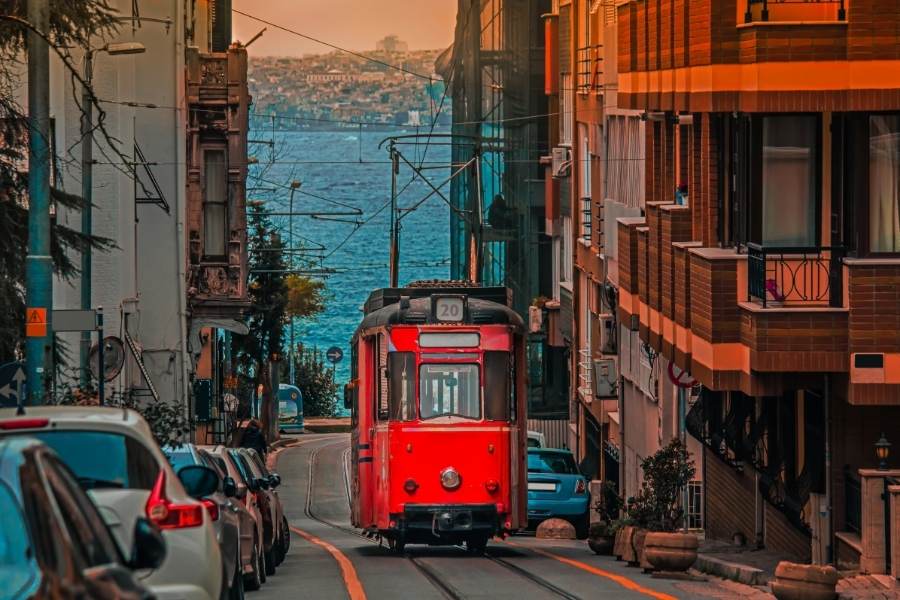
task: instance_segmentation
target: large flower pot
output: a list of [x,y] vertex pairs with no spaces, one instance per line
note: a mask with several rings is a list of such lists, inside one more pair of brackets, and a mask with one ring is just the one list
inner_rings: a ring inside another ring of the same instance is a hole
[[597,535],[588,537],[588,544],[590,548],[595,554],[602,555],[609,555],[613,553],[614,537],[609,535]]
[[620,556],[622,560],[630,563],[636,561],[637,557],[634,551],[632,539],[636,530],[636,528],[632,526],[624,526],[621,531],[622,534],[620,542]]
[[668,533],[654,532],[647,535],[644,542],[644,559],[657,570],[671,572],[684,572],[693,565],[697,558],[698,540],[695,535],[682,533]]
[[833,600],[838,597],[836,587],[839,577],[835,567],[799,564],[782,561],[777,567],[775,573],[775,579],[771,584],[772,593],[780,600]]
[[632,536],[632,544],[634,556],[633,560],[629,562],[629,566],[638,566],[645,570],[653,570],[652,565],[646,561],[644,554],[645,544],[646,538],[648,534],[647,530],[641,529],[637,529]]
[[623,555],[624,551],[624,546],[623,542],[625,527],[620,527],[615,534],[613,548],[613,554],[617,560],[622,560]]

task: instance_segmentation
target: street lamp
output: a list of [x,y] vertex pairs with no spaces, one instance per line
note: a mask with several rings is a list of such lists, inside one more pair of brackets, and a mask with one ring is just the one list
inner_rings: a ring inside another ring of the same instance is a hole
[[[83,204],[81,217],[81,231],[84,236],[92,236],[92,187],[93,141],[92,104],[94,98],[92,89],[93,67],[93,56],[99,52],[104,52],[112,56],[139,54],[145,52],[146,48],[140,42],[123,42],[119,43],[109,43],[98,49],[89,49],[85,52],[83,77],[85,84],[82,91],[81,108],[82,112],[81,127],[82,161],[82,192]],[[90,244],[86,244],[81,254],[81,310],[91,310],[91,301],[92,254]],[[88,382],[88,365],[91,342],[90,332],[82,332],[80,357],[81,379],[82,387],[86,387]]]
[[[293,224],[293,207],[294,193],[301,187],[302,182],[298,180],[293,180],[290,184],[289,221],[289,270],[293,272],[294,253]],[[295,385],[294,344],[294,319],[291,315],[290,332],[289,369],[291,385]]]
[[888,469],[888,465],[887,461],[889,456],[890,448],[892,444],[887,440],[885,434],[882,432],[880,439],[875,444],[875,449],[876,455],[879,461],[878,469],[883,471]]

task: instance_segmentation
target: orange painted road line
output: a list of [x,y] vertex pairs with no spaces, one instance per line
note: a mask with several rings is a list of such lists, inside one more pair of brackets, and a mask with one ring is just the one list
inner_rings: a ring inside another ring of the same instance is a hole
[[309,533],[294,527],[290,527],[290,530],[308,541],[321,547],[328,551],[338,563],[340,567],[345,586],[347,590],[350,600],[365,600],[367,598],[352,562],[341,551],[331,544]]
[[525,549],[546,557],[553,559],[590,573],[610,580],[625,588],[642,594],[657,600],[677,600],[674,596],[649,589],[626,577],[612,573],[582,562],[572,559],[541,549],[512,542],[506,541],[506,543],[512,546]]

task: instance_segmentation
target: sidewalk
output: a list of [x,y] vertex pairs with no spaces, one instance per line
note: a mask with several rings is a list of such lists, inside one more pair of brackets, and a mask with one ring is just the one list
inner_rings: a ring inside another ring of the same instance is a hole
[[[712,540],[703,540],[700,545],[698,559],[694,566],[700,572],[719,577],[735,582],[735,595],[747,596],[755,600],[774,599],[767,584],[774,578],[775,569],[781,560],[790,560],[790,558],[767,550],[757,550]],[[838,582],[837,589],[840,599],[849,600],[900,600],[900,582],[887,576],[871,575],[860,575],[855,572],[843,572],[843,578]]]

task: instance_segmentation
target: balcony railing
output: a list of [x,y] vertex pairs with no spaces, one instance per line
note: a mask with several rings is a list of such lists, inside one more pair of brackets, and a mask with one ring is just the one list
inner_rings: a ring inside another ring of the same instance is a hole
[[595,45],[593,46],[588,46],[577,49],[577,81],[576,85],[578,93],[583,94],[587,94],[592,91],[598,91],[602,88],[600,78],[601,72],[600,65],[602,60],[601,51],[602,45]]
[[[756,21],[761,21],[765,22],[769,21],[770,16],[769,5],[801,4],[812,5],[834,5],[836,21],[845,21],[847,12],[845,4],[845,0],[747,0],[747,7],[745,15],[745,22],[750,23]],[[761,10],[757,11],[753,5],[761,5]]]
[[751,243],[746,245],[748,250],[748,300],[759,299],[764,308],[774,301],[779,306],[811,304],[821,304],[841,308],[843,301],[843,285],[842,260],[846,254],[843,247],[811,247],[807,248],[767,247]]
[[845,481],[845,529],[858,534],[861,532],[861,517],[862,509],[860,481],[851,473],[849,468],[846,468],[844,473]]

